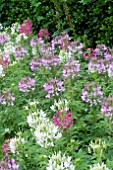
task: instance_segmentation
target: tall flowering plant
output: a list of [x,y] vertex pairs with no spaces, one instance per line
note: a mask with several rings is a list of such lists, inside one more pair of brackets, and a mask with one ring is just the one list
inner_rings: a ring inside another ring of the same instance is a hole
[[18,166],[14,158],[11,158],[11,156],[9,156],[8,151],[10,151],[10,147],[8,145],[9,140],[7,140],[7,142],[6,140],[2,146],[2,148],[4,155],[4,156],[0,162],[0,170],[19,170],[19,164]]
[[101,112],[103,114],[110,119],[113,118],[113,96],[108,96],[108,98],[105,98],[103,102],[102,101]]
[[25,93],[28,92],[33,91],[35,88],[35,80],[28,76],[24,77],[23,77],[18,84],[19,90]]
[[29,20],[24,20],[22,24],[20,25],[19,32],[22,33],[26,34],[28,36],[32,34],[32,22]]
[[63,81],[61,81],[56,78],[54,78],[54,79],[49,81],[43,85],[44,89],[48,94],[47,93],[46,98],[51,98],[51,97],[56,95],[57,97],[59,94],[59,93],[64,91],[65,90],[63,85],[64,85]]
[[13,106],[14,105],[15,97],[13,97],[12,92],[11,92],[7,89],[4,90],[3,89],[0,95],[0,104],[4,105],[2,106],[7,106],[5,105],[9,106]]
[[38,33],[38,35],[39,37],[47,39],[50,38],[49,34],[48,29],[40,29]]
[[82,101],[83,101],[90,104],[90,106],[97,105],[97,104],[102,102],[103,98],[103,94],[101,86],[98,86],[97,83],[93,82],[89,82],[91,83],[88,83],[84,85],[84,89],[82,89],[82,96],[81,97]]
[[74,121],[72,117],[72,113],[69,111],[62,110],[58,110],[57,112],[56,110],[56,115],[52,117],[54,118],[52,118],[56,126],[57,126],[63,131],[70,128]]

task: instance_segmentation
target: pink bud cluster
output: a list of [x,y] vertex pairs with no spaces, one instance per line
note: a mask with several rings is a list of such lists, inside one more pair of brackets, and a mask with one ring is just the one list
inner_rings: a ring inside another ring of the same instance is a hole
[[50,38],[49,34],[48,29],[40,29],[38,33],[38,36],[43,38],[47,38],[46,39]]
[[72,117],[72,113],[68,111],[62,110],[57,110],[56,112],[56,116],[52,116],[54,117],[52,118],[56,126],[57,126],[63,131],[70,128],[70,127],[73,123],[74,121]]
[[27,92],[33,91],[35,88],[35,80],[28,76],[27,77],[23,77],[18,84],[19,88],[19,90],[26,93]]
[[113,96],[109,96],[108,98],[105,98],[102,104],[101,111],[101,113],[105,115],[105,116],[110,118],[110,120],[113,116]]
[[102,102],[103,96],[102,88],[95,83],[96,82],[90,82],[92,83],[88,83],[84,85],[84,89],[82,89],[82,97],[81,95],[82,101],[83,101],[87,103],[90,103],[90,106],[94,105],[98,105],[97,104]]
[[60,82],[57,78],[53,78],[55,79],[49,81],[43,85],[43,86],[45,90],[48,94],[47,93],[46,98],[51,98],[51,97],[56,95],[57,97],[59,94],[59,92],[61,92],[65,90],[63,86],[64,84],[61,80]]
[[63,74],[63,78],[67,78],[71,76],[73,78],[78,75],[78,73],[80,70],[80,65],[78,61],[74,60],[68,60],[66,64],[65,63],[64,68],[62,72]]
[[23,33],[28,36],[32,34],[32,24],[30,20],[24,20],[22,24],[21,24],[19,29],[19,33]]
[[0,103],[5,106],[7,105],[8,106],[13,106],[14,105],[15,97],[13,97],[12,93],[8,90],[2,90],[1,94],[0,95]]

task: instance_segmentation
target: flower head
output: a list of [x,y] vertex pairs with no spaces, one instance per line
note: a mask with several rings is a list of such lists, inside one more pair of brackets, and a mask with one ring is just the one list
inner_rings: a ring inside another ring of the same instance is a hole
[[23,77],[18,84],[19,88],[20,91],[25,92],[29,92],[34,90],[35,88],[35,80],[28,76],[27,77]]
[[66,156],[66,155],[61,153],[61,151],[57,152],[59,153],[52,154],[51,158],[50,156],[49,159],[48,163],[46,169],[47,170],[74,170],[75,168],[71,161],[71,156]]

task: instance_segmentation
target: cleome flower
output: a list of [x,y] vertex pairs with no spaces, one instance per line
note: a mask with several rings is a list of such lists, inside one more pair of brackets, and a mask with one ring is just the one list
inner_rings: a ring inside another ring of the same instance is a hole
[[73,123],[74,121],[72,117],[72,113],[68,111],[62,110],[58,110],[57,109],[56,114],[56,115],[52,117],[54,118],[52,118],[56,126],[58,126],[63,132],[65,129],[69,129]]
[[18,137],[17,139],[16,137],[11,139],[10,138],[9,147],[12,153],[15,153],[19,145],[26,143],[25,142],[24,138]]
[[18,84],[19,90],[23,92],[29,92],[35,90],[35,80],[28,76],[24,77],[23,77]]
[[80,71],[80,66],[79,61],[75,60],[68,60],[64,66],[64,68],[62,72],[63,73],[62,77],[65,78],[69,78],[71,76],[73,78],[77,76]]
[[68,105],[69,102],[65,99],[59,99],[58,102],[55,100],[54,103],[55,104],[50,107],[52,111],[56,112],[58,110],[63,110],[68,111],[69,110]]
[[60,138],[61,138],[62,134],[59,131],[58,127],[56,127],[47,117],[46,119],[46,114],[41,110],[37,110],[36,112],[29,114],[28,118],[27,116],[27,121],[29,125],[34,132],[34,135],[36,139],[38,145],[39,144],[41,147],[54,146],[54,141]]
[[66,155],[61,153],[61,151],[57,152],[59,153],[52,154],[51,158],[50,156],[49,159],[46,169],[47,170],[74,170],[75,169],[74,166],[71,161],[71,156],[66,156]]
[[4,105],[4,106],[8,105],[6,106],[13,106],[14,105],[15,97],[13,97],[12,92],[8,91],[10,90],[4,89],[6,90],[2,90],[2,92],[0,94],[0,104]]
[[113,96],[108,96],[108,98],[105,98],[102,104],[101,109],[101,113],[105,115],[107,117],[111,119],[113,116]]
[[100,164],[99,163],[97,164],[93,165],[95,166],[90,166],[90,170],[112,170],[108,168],[104,163]]
[[90,106],[94,105],[98,105],[97,104],[102,102],[103,97],[103,93],[101,87],[102,86],[98,86],[97,83],[93,82],[89,82],[91,83],[88,83],[84,85],[84,89],[82,89],[82,96],[81,97],[82,101],[87,102],[85,103],[90,103]]
[[63,86],[64,85],[63,81],[61,81],[56,78],[53,79],[45,83],[43,86],[45,90],[48,94],[47,93],[46,98],[51,98],[51,97],[56,95],[57,97],[59,94],[59,93],[64,91],[65,90]]

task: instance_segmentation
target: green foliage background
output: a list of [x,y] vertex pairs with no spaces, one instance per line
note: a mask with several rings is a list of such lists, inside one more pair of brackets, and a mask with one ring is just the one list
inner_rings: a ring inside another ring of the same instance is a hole
[[112,32],[113,24],[113,1],[109,0],[54,0],[21,0],[1,0],[0,9],[0,22],[5,26],[11,25],[11,23],[17,22],[21,23],[24,19],[28,19],[32,20],[34,26],[34,30],[35,34],[40,28],[48,28],[51,34],[53,35],[59,34],[61,31],[66,29],[73,37],[77,35],[79,37],[82,39],[83,35],[84,35],[89,39],[88,46],[95,46],[96,43],[107,44],[108,46],[112,46],[113,38],[113,30]]

